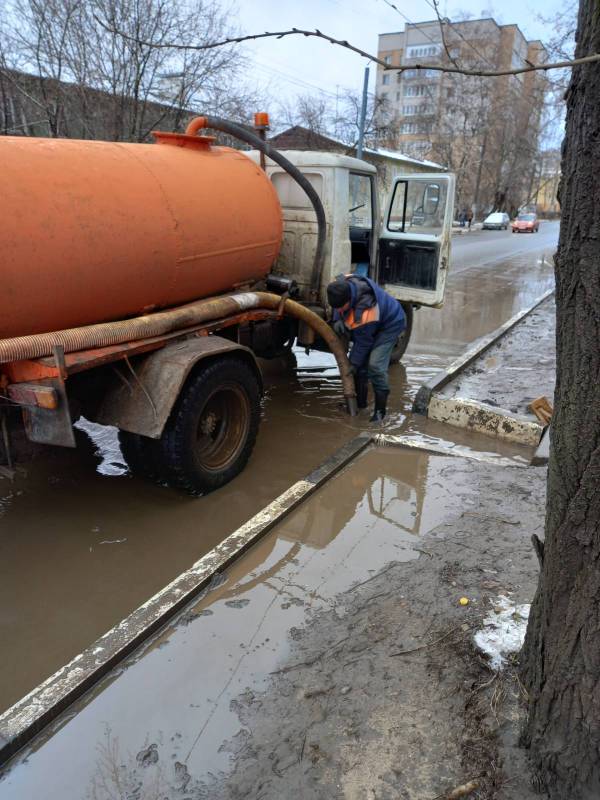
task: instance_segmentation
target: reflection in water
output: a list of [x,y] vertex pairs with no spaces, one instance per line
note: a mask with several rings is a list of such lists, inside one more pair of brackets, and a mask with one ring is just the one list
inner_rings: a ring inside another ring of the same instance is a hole
[[[465,505],[458,488],[466,480],[456,459],[412,451],[400,458],[392,448],[367,452],[310,498],[229,569],[222,584],[196,603],[150,645],[102,683],[86,701],[74,705],[71,718],[44,741],[0,782],[0,800],[42,796],[79,800],[84,786],[93,800],[106,800],[128,796],[176,798],[183,779],[191,796],[210,797],[210,776],[227,772],[237,746],[242,747],[245,736],[236,711],[245,693],[263,690],[270,673],[289,663],[291,646],[319,609],[338,607],[338,597],[394,561],[406,561],[417,557],[421,535],[463,512]],[[65,769],[51,768],[59,762]]]

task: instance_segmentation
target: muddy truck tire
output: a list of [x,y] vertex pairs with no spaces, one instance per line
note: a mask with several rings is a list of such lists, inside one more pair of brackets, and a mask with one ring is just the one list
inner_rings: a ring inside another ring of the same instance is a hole
[[160,482],[161,477],[160,473],[160,469],[156,462],[155,457],[156,441],[147,437],[119,429],[119,442],[123,456],[132,475],[148,480]]
[[406,327],[400,335],[392,352],[390,360],[391,365],[399,363],[404,355],[410,340],[412,332],[414,310],[412,305],[408,303],[401,303],[403,309],[406,317]]
[[167,422],[161,438],[151,445],[152,462],[159,470],[159,480],[193,495],[205,494],[226,484],[241,472],[248,461],[256,440],[260,419],[261,390],[258,377],[248,363],[240,359],[220,358],[195,371],[185,384]]

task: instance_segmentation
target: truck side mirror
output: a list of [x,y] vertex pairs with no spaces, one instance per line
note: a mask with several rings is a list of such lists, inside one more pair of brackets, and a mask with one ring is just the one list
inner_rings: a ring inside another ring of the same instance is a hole
[[432,216],[436,214],[438,208],[440,196],[440,188],[438,184],[429,184],[426,188],[424,194],[423,209],[426,216]]

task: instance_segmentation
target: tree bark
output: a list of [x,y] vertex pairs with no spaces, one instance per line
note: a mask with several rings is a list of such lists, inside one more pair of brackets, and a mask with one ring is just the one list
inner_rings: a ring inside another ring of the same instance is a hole
[[[562,177],[559,189],[562,216],[558,250],[555,260],[557,317],[557,379],[549,467],[545,539],[540,579],[532,609],[522,657],[523,680],[530,694],[529,714],[523,742],[530,747],[532,764],[552,800],[598,800],[600,796],[600,67],[590,66],[574,68],[567,94],[567,124],[562,156]],[[576,56],[600,52],[600,0],[580,0]]]

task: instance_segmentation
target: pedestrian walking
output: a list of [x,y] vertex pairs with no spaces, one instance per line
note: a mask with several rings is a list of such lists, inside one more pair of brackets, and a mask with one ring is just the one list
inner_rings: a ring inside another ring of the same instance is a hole
[[386,416],[389,387],[388,369],[392,352],[399,336],[406,326],[406,318],[400,303],[369,278],[352,275],[339,277],[327,286],[328,301],[333,310],[333,327],[338,334],[350,336],[352,343],[349,359],[354,372],[358,408],[366,408],[368,403],[368,382],[372,384],[375,398],[372,422],[381,421]]
[[471,208],[469,208],[466,213],[466,218],[469,230],[471,226],[473,218],[473,212]]

